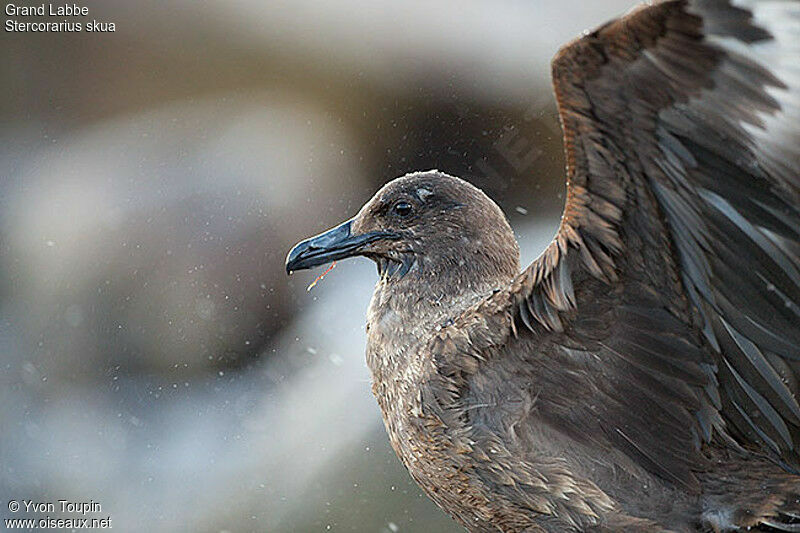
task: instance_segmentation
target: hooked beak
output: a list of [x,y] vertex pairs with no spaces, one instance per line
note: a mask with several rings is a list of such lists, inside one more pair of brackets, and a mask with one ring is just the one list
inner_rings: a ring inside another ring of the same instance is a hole
[[394,233],[383,231],[378,231],[357,235],[351,233],[353,218],[321,234],[301,242],[294,246],[290,251],[286,260],[286,270],[288,275],[294,271],[307,269],[344,258],[360,255],[364,247],[371,242],[383,239],[395,239],[399,236]]

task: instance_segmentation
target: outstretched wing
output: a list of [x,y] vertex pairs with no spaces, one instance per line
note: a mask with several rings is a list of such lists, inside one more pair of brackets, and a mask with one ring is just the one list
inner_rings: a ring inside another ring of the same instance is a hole
[[587,374],[587,385],[539,407],[558,424],[597,430],[649,471],[691,487],[695,482],[693,472],[702,463],[701,442],[719,439],[768,453],[789,469],[800,468],[800,407],[797,400],[800,371],[800,2],[773,0],[730,3],[726,0],[678,0],[647,6],[612,22],[564,47],[553,61],[553,80],[565,137],[568,178],[568,200],[558,235],[543,255],[520,275],[514,286],[519,320],[546,342],[561,371]]

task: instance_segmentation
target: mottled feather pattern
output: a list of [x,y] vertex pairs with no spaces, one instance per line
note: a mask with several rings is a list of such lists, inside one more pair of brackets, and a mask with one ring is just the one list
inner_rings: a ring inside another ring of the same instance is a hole
[[718,532],[754,528],[800,531],[800,68],[800,0],[669,0],[643,6],[564,46],[552,62],[553,83],[565,140],[567,196],[559,231],[542,255],[520,273],[519,248],[505,214],[480,188],[438,171],[412,173],[389,182],[349,221],[294,246],[287,259],[287,270],[318,266],[335,259],[361,254],[377,262],[380,276],[367,315],[367,363],[392,447],[425,493],[472,532]]
[[[768,455],[791,471],[798,468],[800,344],[800,159],[797,154],[798,122],[790,130],[776,115],[797,116],[798,77],[782,81],[750,49],[773,39],[800,39],[788,30],[776,37],[756,24],[751,11],[719,1],[672,1],[644,8],[566,46],[553,62],[554,85],[565,134],[568,180],[567,203],[558,234],[547,250],[512,283],[511,288],[481,304],[472,316],[502,316],[511,337],[497,336],[494,323],[462,327],[465,316],[451,328],[470,349],[450,352],[455,366],[463,365],[457,397],[474,385],[468,375],[479,373],[489,348],[531,334],[539,351],[548,343],[556,360],[577,349],[595,353],[600,410],[556,410],[549,420],[554,426],[578,425],[588,434],[594,425],[644,469],[691,491],[699,490],[698,473],[705,482],[709,445]],[[581,305],[605,293],[609,306],[604,315]],[[798,3],[779,2],[798,21]],[[784,129],[775,141],[769,134],[770,123]],[[459,354],[473,354],[475,364],[456,361]],[[779,497],[770,513],[789,503]]]

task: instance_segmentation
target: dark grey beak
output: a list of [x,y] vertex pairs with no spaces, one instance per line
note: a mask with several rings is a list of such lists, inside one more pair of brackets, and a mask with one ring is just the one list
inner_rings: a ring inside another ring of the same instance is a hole
[[294,246],[290,251],[286,260],[286,268],[287,274],[298,270],[307,269],[344,258],[359,255],[365,246],[370,243],[382,239],[393,239],[398,237],[392,232],[379,231],[356,235],[351,234],[352,219],[321,234],[301,242]]

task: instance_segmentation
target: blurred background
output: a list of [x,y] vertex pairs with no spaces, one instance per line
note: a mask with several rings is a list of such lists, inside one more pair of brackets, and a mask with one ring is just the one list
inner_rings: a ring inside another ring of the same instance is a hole
[[[96,501],[117,531],[313,531],[420,532],[461,530],[418,491],[388,445],[364,361],[364,315],[377,275],[367,260],[344,261],[310,292],[305,289],[320,271],[286,277],[282,263],[291,244],[349,217],[386,181],[410,171],[434,168],[471,180],[501,204],[519,235],[525,265],[538,255],[557,229],[564,187],[562,143],[550,86],[549,60],[561,44],[633,6],[632,0],[468,0],[464,1],[234,0],[223,2],[107,0],[85,3],[90,15],[68,20],[114,22],[114,33],[3,33],[0,60],[0,491],[2,518],[26,516],[6,509],[9,499]],[[4,15],[22,22],[64,20]]]

